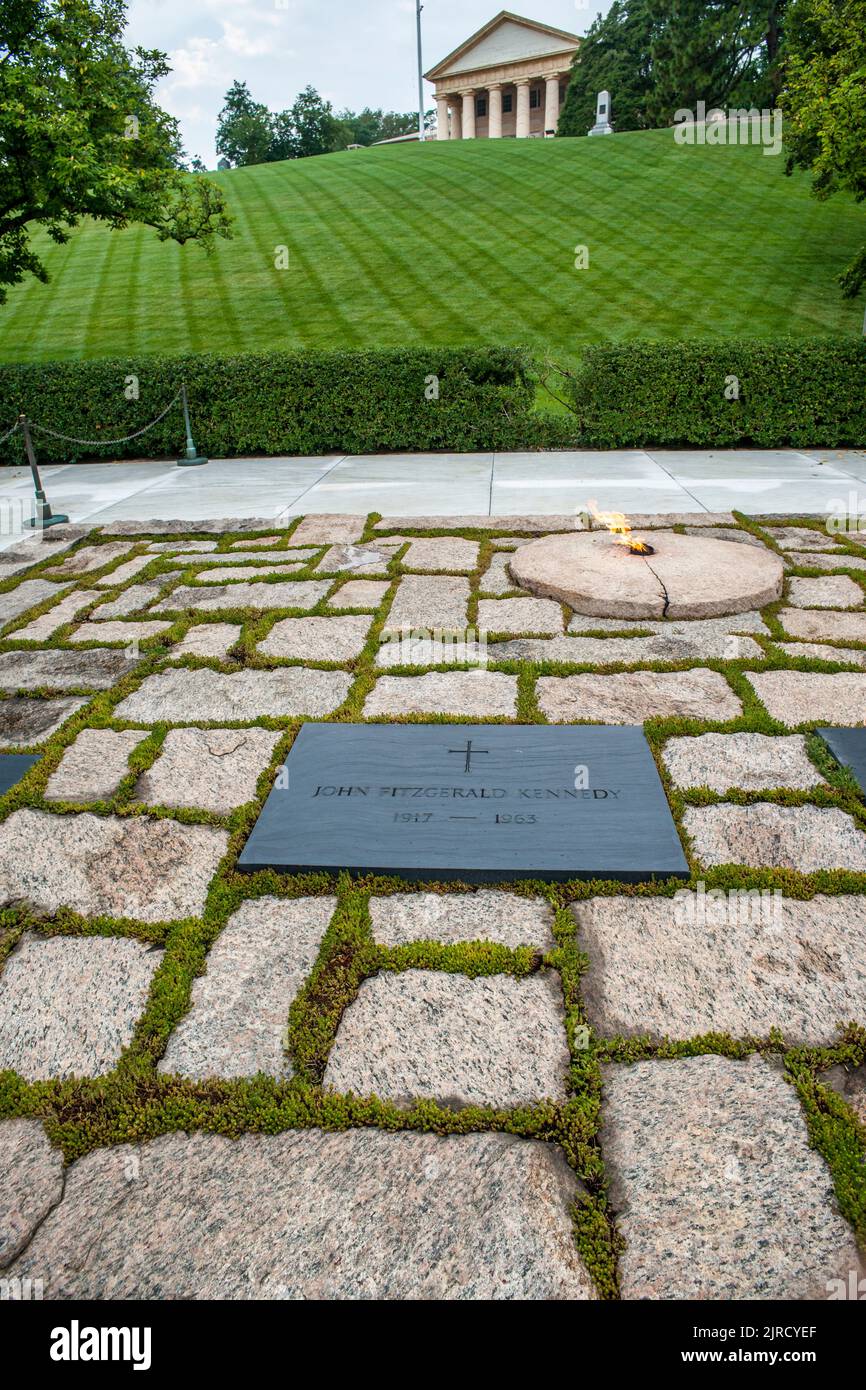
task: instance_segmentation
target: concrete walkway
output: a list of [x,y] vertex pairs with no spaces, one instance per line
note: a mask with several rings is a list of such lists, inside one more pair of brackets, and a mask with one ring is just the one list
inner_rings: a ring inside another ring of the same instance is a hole
[[[866,450],[733,450],[723,451],[612,450],[535,453],[385,455],[215,460],[203,468],[179,468],[172,462],[101,463],[43,467],[43,479],[53,509],[67,513],[73,522],[103,523],[112,520],[176,519],[187,520],[256,516],[274,518],[313,513],[360,513],[494,516],[563,513],[584,508],[591,499],[601,508],[637,513],[716,512],[736,509],[748,514],[821,514],[837,505],[850,507],[850,493],[863,497],[862,510],[866,510]],[[31,513],[32,486],[28,470],[17,468],[0,472],[1,544],[10,545]]]

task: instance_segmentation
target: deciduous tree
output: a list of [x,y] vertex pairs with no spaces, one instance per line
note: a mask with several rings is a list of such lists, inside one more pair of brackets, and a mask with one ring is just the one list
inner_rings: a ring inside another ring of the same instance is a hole
[[[788,173],[798,166],[811,170],[813,193],[822,200],[841,190],[848,190],[858,202],[866,199],[866,0],[796,0],[790,10],[784,63],[785,81],[781,96]],[[866,244],[839,278],[845,296],[854,297],[866,282]]]
[[161,240],[196,241],[209,250],[216,236],[230,236],[230,220],[222,191],[214,182],[179,169],[183,154],[176,121],[157,105],[154,94],[157,82],[170,70],[161,51],[124,47],[125,5],[122,0],[0,0],[0,303],[6,298],[6,289],[31,274],[44,281],[49,277],[30,237],[34,228],[42,227],[55,242],[64,243],[83,216],[95,218],[118,230],[136,222],[153,227]]

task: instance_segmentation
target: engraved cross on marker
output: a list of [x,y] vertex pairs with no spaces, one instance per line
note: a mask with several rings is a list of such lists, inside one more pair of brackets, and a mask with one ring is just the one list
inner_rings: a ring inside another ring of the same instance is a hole
[[461,754],[465,755],[465,759],[464,772],[468,774],[471,770],[471,756],[481,754],[488,754],[490,750],[480,749],[473,749],[472,740],[467,740],[466,748],[448,750],[449,753]]

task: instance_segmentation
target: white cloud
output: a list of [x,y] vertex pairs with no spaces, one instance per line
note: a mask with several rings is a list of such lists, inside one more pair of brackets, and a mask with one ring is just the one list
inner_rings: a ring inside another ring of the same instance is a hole
[[[129,0],[128,42],[167,51],[173,70],[160,86],[159,99],[181,122],[185,147],[213,167],[216,162],[214,143],[216,120],[226,91],[234,79],[246,81],[254,97],[276,110],[289,106],[302,88],[312,84],[339,109],[369,106],[411,111],[417,102],[415,0],[286,0],[164,0]],[[498,13],[502,0],[424,0],[423,25],[425,70]],[[581,0],[535,0],[526,7],[532,16],[566,30],[582,32],[589,20]],[[609,0],[591,4],[592,13],[608,8]]]

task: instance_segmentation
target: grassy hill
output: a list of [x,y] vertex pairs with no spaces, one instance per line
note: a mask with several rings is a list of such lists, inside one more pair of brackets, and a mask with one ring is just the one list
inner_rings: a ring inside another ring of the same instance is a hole
[[[805,176],[784,177],[782,158],[764,157],[759,147],[679,148],[668,130],[589,140],[468,142],[362,150],[221,174],[237,222],[235,239],[207,258],[197,247],[160,244],[148,228],[115,232],[84,224],[65,248],[44,242],[51,282],[20,285],[0,310],[0,360],[24,361],[193,350],[255,350],[280,347],[361,347],[482,342],[525,343],[571,361],[582,343],[606,339],[859,332],[863,305],[841,300],[834,278],[864,240],[865,213],[841,197],[822,205],[811,197]],[[290,269],[274,269],[274,253],[280,244],[290,248]],[[574,269],[576,245],[589,246],[590,269]]]

